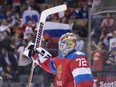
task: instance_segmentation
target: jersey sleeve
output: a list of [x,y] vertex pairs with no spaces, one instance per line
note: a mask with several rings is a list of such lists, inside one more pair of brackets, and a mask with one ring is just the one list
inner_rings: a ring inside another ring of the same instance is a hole
[[89,65],[86,57],[84,56],[79,56],[75,58],[71,61],[70,66],[71,72],[73,76],[74,80],[74,85],[75,83],[76,87],[93,87],[93,79],[91,71],[89,67]]
[[[40,67],[41,67],[48,72],[54,74],[56,74],[56,69],[55,65],[54,61],[55,63],[55,58],[47,58],[47,60],[45,60],[42,64],[38,59],[38,63]],[[35,54],[34,59],[36,59],[38,57],[37,54]]]

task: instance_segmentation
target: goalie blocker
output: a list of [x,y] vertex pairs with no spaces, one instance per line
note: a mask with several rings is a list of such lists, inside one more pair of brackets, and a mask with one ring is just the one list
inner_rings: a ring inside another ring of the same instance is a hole
[[75,50],[76,40],[76,36],[71,33],[67,33],[63,35],[62,35],[60,39],[59,40],[59,46],[60,52],[58,56],[53,58],[52,59],[50,53],[43,48],[39,47],[35,49],[37,50],[33,52],[31,50],[33,49],[28,49],[27,47],[28,51],[26,55],[25,53],[25,55],[29,56],[28,52],[36,53],[38,54],[37,61],[39,63],[36,63],[48,72],[54,74],[55,74],[55,82],[54,87],[93,87],[93,77],[89,66],[88,59],[85,53],[78,51]]
[[[48,58],[53,56],[47,51],[43,48],[42,47],[36,48],[34,51],[34,43],[30,43],[26,49],[25,48],[24,55],[27,56],[31,61],[36,60],[40,60],[40,62],[43,62]],[[36,52],[38,54],[39,58],[35,59],[33,59],[33,58],[35,54]],[[38,65],[38,62],[34,62],[37,63]]]

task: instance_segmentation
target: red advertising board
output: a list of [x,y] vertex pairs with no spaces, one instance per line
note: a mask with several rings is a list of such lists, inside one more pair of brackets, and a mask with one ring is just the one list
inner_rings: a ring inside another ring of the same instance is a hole
[[94,83],[95,81],[94,87],[116,87],[116,77],[114,76],[115,77],[111,76],[108,76],[104,77],[94,77]]

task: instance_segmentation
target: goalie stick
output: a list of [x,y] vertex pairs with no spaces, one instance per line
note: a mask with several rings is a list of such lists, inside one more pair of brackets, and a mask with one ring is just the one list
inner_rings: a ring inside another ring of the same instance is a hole
[[[48,16],[55,13],[63,11],[67,9],[67,6],[65,4],[57,6],[44,10],[41,14],[38,26],[36,27],[38,28],[35,42],[34,46],[34,50],[39,47],[41,46],[41,42],[43,37],[43,32],[45,23],[47,16]],[[30,74],[28,82],[27,87],[30,87],[31,82],[33,74],[34,69],[36,65],[35,61],[36,62],[37,61],[32,58],[33,60]]]

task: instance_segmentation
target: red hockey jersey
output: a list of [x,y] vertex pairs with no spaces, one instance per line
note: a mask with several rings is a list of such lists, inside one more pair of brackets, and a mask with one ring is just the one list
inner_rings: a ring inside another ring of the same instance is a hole
[[91,71],[89,66],[87,57],[86,56],[83,52],[75,51],[77,52],[73,52],[64,58],[62,55],[63,54],[59,54],[57,57],[53,58],[48,58],[47,60],[42,63],[39,62],[41,61],[38,61],[41,67],[45,69],[47,71],[51,73],[55,74],[55,87],[93,87],[93,79]]

